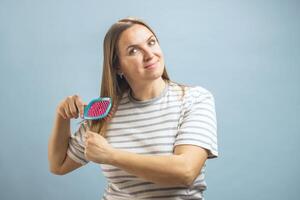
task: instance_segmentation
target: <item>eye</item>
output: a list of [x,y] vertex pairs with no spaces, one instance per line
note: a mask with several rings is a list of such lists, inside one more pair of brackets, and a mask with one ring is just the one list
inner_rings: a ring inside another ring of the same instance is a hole
[[137,53],[138,49],[137,51],[137,48],[132,48],[131,50],[130,48],[129,55],[135,55],[133,54]]
[[155,39],[152,39],[149,41],[149,45],[152,46],[156,44],[156,40]]

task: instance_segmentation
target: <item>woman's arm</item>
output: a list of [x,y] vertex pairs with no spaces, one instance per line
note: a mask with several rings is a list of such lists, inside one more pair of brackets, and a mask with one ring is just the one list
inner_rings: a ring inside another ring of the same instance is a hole
[[68,143],[71,134],[70,131],[70,119],[64,119],[59,115],[57,113],[56,117],[55,122],[52,133],[49,140],[48,146],[48,150],[49,170],[54,174],[59,175],[63,175],[76,169],[82,166],[82,164],[78,163],[73,160],[67,155]]
[[81,98],[77,95],[72,95],[74,96],[69,96],[62,101],[58,106],[56,110],[55,120],[53,128],[48,144],[48,152],[49,168],[51,172],[58,175],[62,175],[74,170],[83,165],[76,162],[67,156],[67,152],[69,145],[69,140],[71,136],[70,123],[71,118],[78,118],[78,114],[82,116],[85,103],[82,102]]
[[84,152],[86,159],[94,162],[113,165],[120,168],[129,173],[157,184],[165,185],[188,186],[192,184],[194,180],[199,174],[207,158],[207,151],[201,147],[190,145],[179,145],[175,146],[174,153],[173,155],[144,155],[133,153],[112,147],[103,136],[88,130],[87,131],[85,137],[86,137],[85,144],[85,152]]
[[58,114],[56,114],[53,128],[48,144],[48,153],[49,167],[50,171],[56,174],[57,174],[65,159],[67,154],[66,154],[68,146],[68,141],[71,135],[70,130],[70,119],[64,119]]
[[137,154],[117,149],[115,149],[112,157],[111,164],[117,167],[121,168],[129,173],[158,184],[164,185],[183,186],[190,186],[199,174],[207,158],[207,154],[206,150],[200,147],[195,146],[191,145],[180,145],[175,147],[174,155],[145,155]]

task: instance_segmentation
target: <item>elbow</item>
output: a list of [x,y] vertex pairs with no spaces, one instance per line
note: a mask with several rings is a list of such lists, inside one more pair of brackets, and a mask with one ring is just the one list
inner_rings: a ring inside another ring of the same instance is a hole
[[66,174],[61,172],[62,171],[56,170],[50,170],[51,173],[55,175],[60,175],[61,176]]
[[190,167],[185,167],[185,169],[183,171],[182,179],[181,184],[185,186],[185,187],[189,187],[193,185],[194,182],[197,177],[198,173],[195,172],[195,169],[193,169]]
[[63,170],[60,170],[60,168],[49,167],[49,170],[52,174],[57,175],[61,175],[59,176],[64,175],[67,174],[61,171]]
[[193,178],[187,178],[183,183],[183,184],[185,187],[189,187],[192,186],[195,179]]

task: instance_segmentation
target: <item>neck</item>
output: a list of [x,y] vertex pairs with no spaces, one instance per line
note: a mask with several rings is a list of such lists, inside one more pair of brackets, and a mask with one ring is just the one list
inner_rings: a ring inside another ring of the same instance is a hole
[[142,101],[151,99],[156,97],[159,96],[164,89],[166,85],[166,83],[160,76],[160,78],[150,82],[142,84],[132,84],[131,87],[131,96],[135,99],[139,101]]

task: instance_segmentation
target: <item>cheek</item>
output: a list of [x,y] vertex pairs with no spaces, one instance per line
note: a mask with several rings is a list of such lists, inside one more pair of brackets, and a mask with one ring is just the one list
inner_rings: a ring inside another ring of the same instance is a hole
[[138,55],[137,56],[131,57],[129,57],[125,59],[124,60],[122,63],[124,68],[128,69],[132,69],[135,68],[142,63],[143,59],[143,57]]
[[162,59],[163,59],[163,53],[160,47],[158,46],[153,49],[154,53]]
[[130,75],[139,73],[140,69],[139,71],[142,61],[142,57],[138,56],[140,57],[133,57],[124,59],[120,64],[121,64],[121,70],[125,73],[130,76]]

